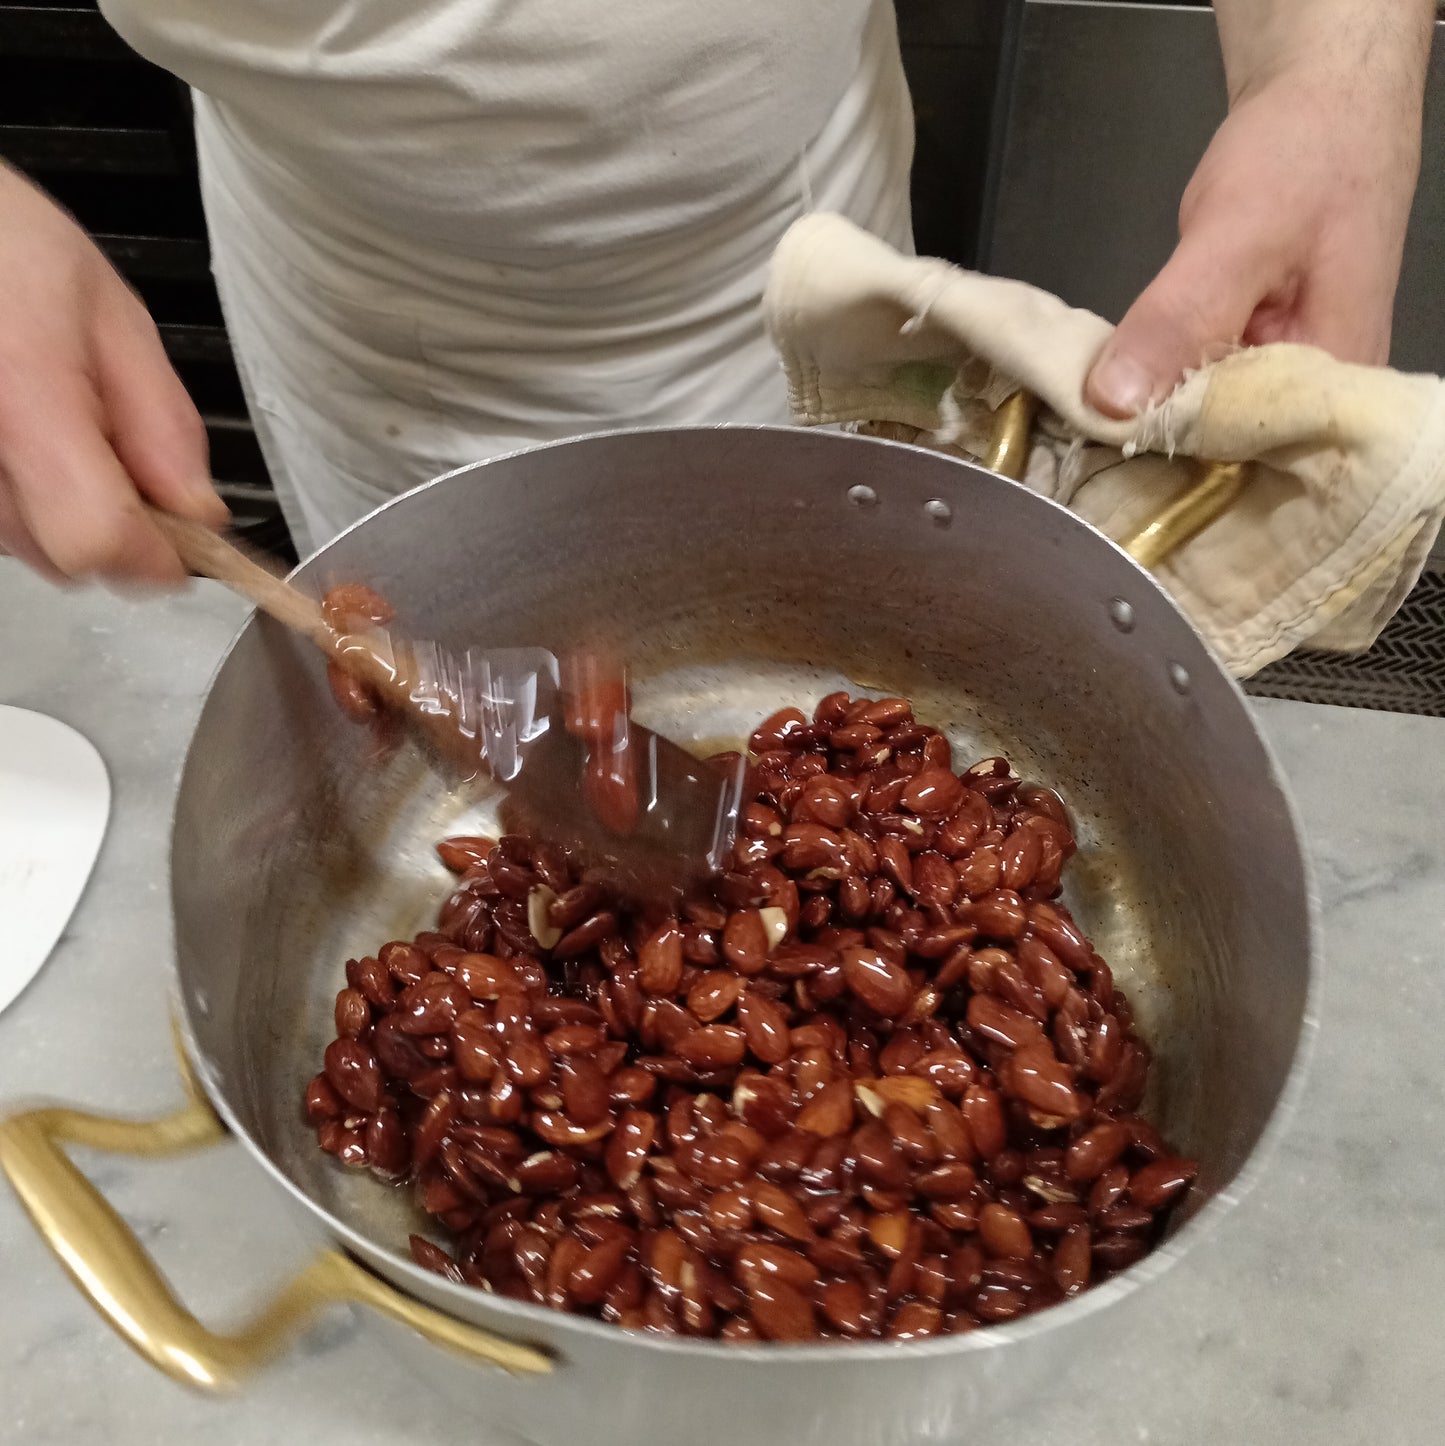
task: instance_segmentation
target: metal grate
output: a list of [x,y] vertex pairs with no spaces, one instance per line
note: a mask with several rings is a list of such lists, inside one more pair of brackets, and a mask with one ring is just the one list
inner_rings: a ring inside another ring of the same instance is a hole
[[1427,571],[1370,651],[1354,657],[1301,650],[1261,671],[1245,685],[1248,692],[1260,696],[1445,717],[1445,570]]
[[285,558],[294,555],[245,408],[212,280],[198,192],[187,92],[176,80],[133,54],[98,11],[94,0],[0,0],[0,156],[28,173],[75,215],[145,301],[157,322],[164,347],[206,422],[214,474],[239,530],[252,545]]

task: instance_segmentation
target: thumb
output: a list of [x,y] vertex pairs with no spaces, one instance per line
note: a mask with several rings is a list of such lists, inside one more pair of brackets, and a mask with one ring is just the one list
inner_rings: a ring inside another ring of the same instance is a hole
[[1183,237],[1165,267],[1133,304],[1096,359],[1085,384],[1085,400],[1098,411],[1115,418],[1131,418],[1167,395],[1189,369],[1202,365],[1239,340],[1267,289],[1255,258],[1241,253],[1217,232],[1205,236],[1196,232]]

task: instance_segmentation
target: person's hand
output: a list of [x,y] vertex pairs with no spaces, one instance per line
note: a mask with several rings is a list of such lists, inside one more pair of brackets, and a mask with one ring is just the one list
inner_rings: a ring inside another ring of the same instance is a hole
[[173,548],[145,515],[140,500],[211,525],[224,524],[228,511],[210,485],[205,426],[167,360],[154,324],[141,303],[72,219],[20,176],[0,163],[0,547],[54,580],[88,577],[167,584],[183,581],[185,571]]
[[1234,345],[1293,340],[1317,345],[1343,360],[1377,364],[1388,360],[1393,302],[1419,161],[1419,105],[1406,94],[1399,106],[1377,93],[1360,93],[1359,82],[1305,65],[1279,72],[1237,98],[1184,193],[1179,215],[1180,241],[1167,265],[1135,302],[1101,353],[1088,379],[1085,396],[1097,409],[1115,417],[1131,416],[1167,395],[1187,371],[1226,354]]

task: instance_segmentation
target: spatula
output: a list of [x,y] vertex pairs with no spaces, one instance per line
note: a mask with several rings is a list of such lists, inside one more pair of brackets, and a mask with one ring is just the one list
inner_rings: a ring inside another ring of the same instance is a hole
[[652,894],[678,891],[722,869],[733,845],[743,792],[743,763],[721,770],[632,721],[622,670],[585,655],[560,660],[546,649],[471,649],[459,654],[379,628],[347,633],[332,629],[319,604],[222,535],[196,523],[154,510],[150,513],[192,573],[216,580],[310,641],[419,731],[433,754],[462,782],[485,772],[507,788],[507,826],[574,848],[628,891]]
[[69,922],[101,845],[110,812],[110,782],[103,760],[91,742],[62,721],[18,707],[0,705],[0,916],[5,922],[5,947],[0,952],[0,1012],[22,992],[51,954]]

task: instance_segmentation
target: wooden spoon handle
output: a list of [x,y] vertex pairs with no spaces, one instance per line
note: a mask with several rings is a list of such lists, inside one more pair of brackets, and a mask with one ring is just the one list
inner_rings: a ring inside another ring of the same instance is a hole
[[385,658],[368,637],[335,629],[327,621],[318,602],[292,585],[232,540],[202,524],[148,506],[148,514],[172,544],[189,572],[221,583],[288,628],[310,640],[345,671],[372,687],[392,705],[412,711],[407,662],[395,656]]
[[222,583],[291,630],[309,639],[343,670],[369,686],[390,706],[402,712],[466,777],[476,772],[479,755],[475,732],[462,730],[459,700],[434,685],[439,673],[423,674],[412,644],[378,630],[373,634],[342,632],[330,626],[317,602],[294,587],[231,540],[201,524],[149,507],[148,513],[174,547],[188,571]]
[[175,548],[185,566],[193,573],[220,582],[290,629],[309,638],[330,655],[336,655],[336,637],[324,618],[317,602],[295,588],[221,534],[197,522],[153,508],[147,508],[151,519]]

